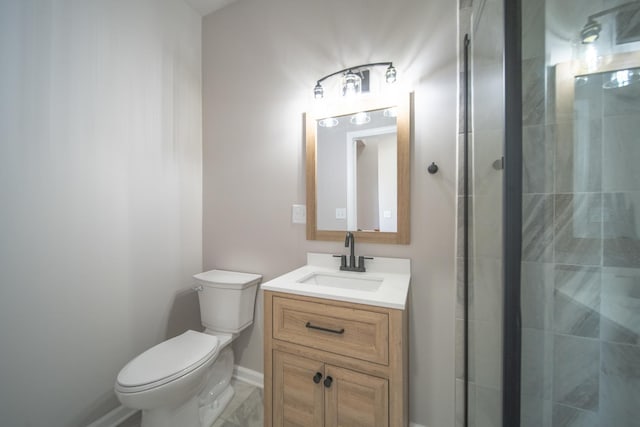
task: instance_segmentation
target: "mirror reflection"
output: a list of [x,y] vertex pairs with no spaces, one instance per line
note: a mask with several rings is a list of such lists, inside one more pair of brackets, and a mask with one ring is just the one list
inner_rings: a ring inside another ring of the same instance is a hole
[[314,111],[307,113],[305,118],[306,152],[307,240],[344,241],[345,231],[353,232],[359,242],[394,244],[408,244],[410,240],[410,142],[411,94],[403,93],[353,99],[331,104],[326,103],[314,105]]
[[397,189],[397,106],[333,117],[324,117],[316,120],[317,192],[317,229],[377,232],[396,232],[398,223],[397,214],[398,198]]

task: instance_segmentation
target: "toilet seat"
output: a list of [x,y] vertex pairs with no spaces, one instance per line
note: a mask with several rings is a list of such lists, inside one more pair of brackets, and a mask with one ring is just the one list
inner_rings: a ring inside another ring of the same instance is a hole
[[175,380],[197,369],[215,358],[219,351],[218,337],[190,330],[180,335],[161,343],[149,349],[128,363],[118,374],[116,385],[116,390],[123,393],[136,393],[155,388]]

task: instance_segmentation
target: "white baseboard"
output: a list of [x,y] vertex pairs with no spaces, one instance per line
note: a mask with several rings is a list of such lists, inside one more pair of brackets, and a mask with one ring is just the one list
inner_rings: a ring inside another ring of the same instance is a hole
[[409,427],[425,427],[427,426],[423,426],[423,425],[411,422],[410,421]]
[[129,418],[136,414],[138,411],[134,409],[127,408],[121,405],[115,408],[97,420],[88,425],[87,427],[116,427]]
[[233,377],[238,380],[252,385],[260,388],[264,388],[264,377],[262,373],[240,366],[236,365],[235,364],[233,372]]

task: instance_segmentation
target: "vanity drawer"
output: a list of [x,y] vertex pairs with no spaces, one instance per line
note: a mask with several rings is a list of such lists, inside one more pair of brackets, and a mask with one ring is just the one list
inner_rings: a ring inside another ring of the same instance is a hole
[[387,313],[371,311],[355,307],[351,308],[274,296],[273,301],[273,338],[313,348],[384,365],[388,365],[389,357],[389,318]]

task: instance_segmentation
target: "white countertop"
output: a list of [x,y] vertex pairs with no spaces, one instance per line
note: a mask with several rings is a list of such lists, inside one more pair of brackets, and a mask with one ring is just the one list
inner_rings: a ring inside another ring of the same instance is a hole
[[[399,309],[405,309],[410,281],[410,259],[376,257],[365,262],[366,272],[356,272],[340,271],[340,259],[329,254],[307,253],[307,265],[306,265],[261,284],[262,289],[271,291],[289,293],[306,296]],[[336,286],[326,286],[302,283],[298,281],[314,273],[326,273],[349,277],[382,280],[380,286],[375,290],[365,290],[347,289]]]

